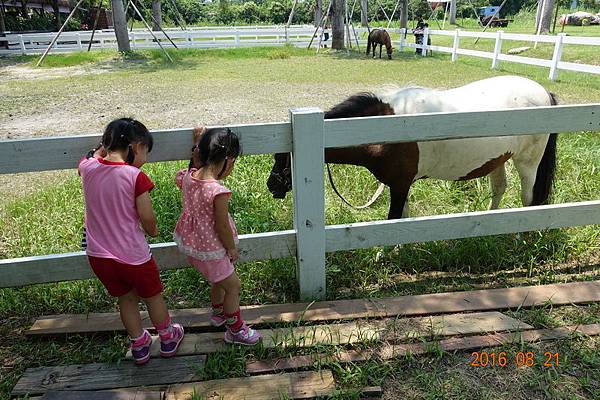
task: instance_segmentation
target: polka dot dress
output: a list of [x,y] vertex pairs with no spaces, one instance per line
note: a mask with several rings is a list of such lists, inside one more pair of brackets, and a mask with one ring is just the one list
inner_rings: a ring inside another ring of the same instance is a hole
[[[183,211],[176,225],[173,237],[180,250],[185,254],[201,261],[217,260],[226,256],[226,252],[216,232],[214,214],[214,200],[216,196],[224,194],[231,196],[231,191],[216,180],[202,180],[194,178],[192,174],[196,169],[178,171],[176,178],[176,185],[182,189],[183,205]],[[234,234],[234,241],[238,244],[238,233],[233,219],[229,215],[229,222]]]

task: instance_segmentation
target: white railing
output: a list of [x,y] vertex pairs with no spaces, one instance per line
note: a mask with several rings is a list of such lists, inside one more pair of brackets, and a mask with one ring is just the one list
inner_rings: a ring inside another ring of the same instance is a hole
[[[283,26],[271,26],[267,27],[211,27],[198,29],[180,30],[170,29],[166,31],[169,38],[180,48],[217,48],[263,46],[278,46],[286,44],[302,47],[306,47],[315,33],[315,28],[308,26],[294,26],[287,28]],[[0,50],[0,55],[39,54],[43,52],[55,37],[56,33],[37,33],[35,34],[8,34],[3,40],[8,41],[8,49]],[[92,39],[92,31],[63,32],[52,49],[52,53],[60,53],[85,50]],[[137,29],[129,32],[129,38],[132,49],[150,49],[160,47],[153,37],[153,33],[166,48],[172,45],[164,33],[159,31],[151,33],[146,30]],[[117,43],[114,31],[109,30],[95,32],[91,49],[117,49]],[[366,28],[360,28],[357,32],[366,32]],[[314,39],[318,41],[319,32]]]
[[[320,109],[299,109],[290,111],[290,122],[229,126],[240,138],[245,154],[293,153],[294,230],[240,235],[241,261],[248,261],[296,256],[300,291],[303,298],[323,298],[325,294],[325,253],[367,247],[442,240],[595,224],[600,224],[600,201],[595,201],[423,217],[328,226],[324,224],[324,185],[323,174],[325,149],[375,143],[426,141],[443,139],[535,134],[550,132],[600,131],[600,104],[554,106],[478,112],[445,113],[324,120]],[[0,141],[0,174],[73,168],[80,157],[99,142],[100,135],[72,136]],[[84,252],[69,253],[0,260],[0,287],[11,287],[31,284],[93,278]],[[192,129],[154,131],[155,149],[151,155],[151,162],[188,159]],[[174,243],[163,243],[150,246],[161,270],[188,267],[187,258],[179,253]]]
[[[406,39],[407,34],[413,34],[412,30],[399,29],[401,37],[399,43],[400,50],[405,47],[423,50],[422,55],[426,56],[426,50],[450,53],[452,61],[456,61],[459,55],[464,55],[492,59],[491,68],[498,68],[500,61],[506,61],[550,68],[549,79],[554,80],[558,77],[558,70],[565,70],[600,74],[600,65],[593,65],[561,61],[563,47],[568,44],[592,46],[598,46],[597,50],[600,54],[600,37],[582,37],[568,36],[562,33],[556,36],[519,34],[509,33],[498,31],[494,33],[465,31],[458,29],[454,31],[434,30],[424,29],[424,35],[423,44],[415,44]],[[553,58],[550,60],[506,54],[502,53],[502,43],[507,40],[531,42],[554,43]],[[478,38],[495,40],[494,51],[490,52],[460,48],[460,38]],[[453,37],[452,47],[448,47],[436,45],[427,45],[427,38],[435,35]]]

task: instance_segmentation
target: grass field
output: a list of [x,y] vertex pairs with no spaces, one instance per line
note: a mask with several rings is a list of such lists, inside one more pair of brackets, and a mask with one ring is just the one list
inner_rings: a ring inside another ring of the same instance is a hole
[[[516,74],[530,77],[557,93],[562,103],[600,102],[600,80],[590,75],[562,72],[558,81],[548,82],[546,69],[503,63],[499,71],[490,71],[488,61],[465,57],[451,64],[448,56],[439,54],[423,59],[407,52],[390,61],[365,59],[361,53],[323,53],[287,48],[274,49],[190,50],[178,52],[176,65],[167,64],[158,51],[149,51],[122,58],[108,52],[50,57],[48,67],[36,70],[31,78],[11,79],[0,86],[0,138],[99,132],[112,118],[131,114],[153,128],[189,127],[200,123],[215,124],[287,120],[287,108],[312,105],[326,109],[354,92],[377,89],[386,84],[451,87],[498,74]],[[598,279],[598,229],[591,227],[509,235],[335,253],[327,256],[328,299],[373,297]],[[560,352],[562,364],[556,368],[468,368],[469,354],[439,352],[429,356],[404,358],[386,363],[374,361],[353,365],[330,365],[340,386],[347,390],[338,398],[357,398],[356,390],[364,385],[383,384],[384,398],[435,399],[446,398],[577,399],[600,398],[600,360],[599,339],[577,338],[543,345],[503,346],[501,352],[529,349],[541,355],[546,351]],[[82,313],[115,310],[115,304],[97,281],[82,281],[0,290],[0,335],[6,339],[0,346],[0,398],[5,398],[25,367],[120,360],[127,342],[122,335],[66,336],[61,338],[26,340],[22,334],[39,314]],[[80,184],[74,170],[57,174],[24,174],[0,177],[0,259],[78,250],[83,214]],[[227,183],[233,190],[232,212],[241,233],[289,229],[292,225],[292,205],[289,197],[284,201],[273,200],[264,185],[272,163],[269,156],[243,156]],[[597,199],[600,188],[600,140],[595,132],[561,135],[558,150],[558,172],[554,194],[554,203]],[[487,209],[490,195],[486,179],[465,182],[419,181],[411,192],[411,214],[426,215]],[[237,266],[243,285],[242,304],[257,304],[298,301],[293,259],[245,263]],[[173,183],[174,172],[186,162],[149,164],[143,168],[158,185],[152,195],[162,234],[153,242],[169,241],[180,210],[180,196]],[[208,301],[208,287],[195,271],[187,269],[163,273],[167,300],[171,308],[206,306]],[[600,322],[599,305],[554,308],[549,305],[513,314],[537,327]],[[205,377],[243,376],[243,361],[249,357],[296,353],[300,350],[233,349],[210,357]],[[326,185],[327,224],[385,219],[388,203],[386,195],[367,211],[352,211],[342,204]],[[334,174],[339,188],[352,202],[363,202],[378,185],[364,169],[334,166]],[[512,170],[503,207],[519,206],[518,183]],[[0,69],[29,68],[32,58],[0,60]]]

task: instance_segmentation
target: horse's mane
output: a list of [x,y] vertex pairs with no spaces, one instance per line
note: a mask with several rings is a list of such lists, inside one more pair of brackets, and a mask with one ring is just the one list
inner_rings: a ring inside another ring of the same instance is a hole
[[388,115],[393,114],[393,110],[389,104],[385,102],[377,95],[371,92],[362,92],[351,96],[342,102],[336,105],[324,114],[324,118],[326,119],[349,118],[382,115]]

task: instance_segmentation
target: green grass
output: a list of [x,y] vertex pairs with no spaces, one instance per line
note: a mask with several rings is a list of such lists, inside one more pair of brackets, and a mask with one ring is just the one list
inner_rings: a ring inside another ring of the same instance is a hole
[[[55,130],[62,133],[99,131],[111,118],[130,113],[154,128],[169,128],[199,123],[230,123],[287,119],[287,107],[315,104],[325,109],[351,93],[390,83],[450,87],[498,74],[521,74],[541,82],[565,103],[596,102],[600,99],[600,81],[589,75],[564,72],[558,82],[546,81],[547,70],[505,63],[498,72],[489,70],[489,61],[463,57],[458,63],[449,63],[449,56],[438,54],[424,59],[405,52],[391,61],[365,59],[361,53],[323,53],[287,48],[180,51],[176,65],[167,64],[157,50],[118,58],[99,59],[88,65],[106,70],[103,74],[9,81],[0,86],[0,120],[27,119],[35,108],[36,115],[45,116],[49,125],[31,128],[31,133]],[[598,229],[589,227],[519,234],[340,252],[327,255],[328,299],[375,297],[597,279]],[[581,338],[549,344],[532,345],[539,353],[553,346],[570,360],[562,369],[468,369],[468,354],[437,352],[430,356],[408,357],[392,361],[342,365],[331,363],[320,366],[332,369],[343,392],[337,398],[356,398],[359,387],[384,383],[385,390],[407,393],[406,398],[594,398],[598,393],[600,364],[597,340]],[[38,315],[114,311],[116,305],[96,280],[0,289],[0,333],[10,345],[1,347],[0,398],[5,397],[26,367],[102,361],[116,362],[124,352],[126,343],[122,335],[68,336],[51,339],[25,339],[22,333]],[[50,185],[15,200],[0,200],[0,259],[78,250],[83,216],[80,182],[73,171]],[[233,189],[232,213],[242,234],[292,228],[292,203],[289,195],[283,202],[271,198],[265,184],[271,165],[270,156],[243,156],[226,184]],[[555,203],[596,199],[600,189],[600,142],[596,132],[559,136],[559,164],[554,196]],[[490,192],[485,178],[468,182],[418,181],[411,192],[411,214],[418,215],[484,210],[488,207]],[[294,259],[242,263],[237,268],[243,283],[242,304],[257,304],[298,301]],[[152,196],[162,234],[152,242],[168,241],[181,208],[179,192],[172,183],[175,172],[186,162],[152,163],[143,168],[157,184]],[[171,308],[207,306],[209,287],[193,269],[164,272],[165,296]],[[600,322],[600,309],[595,305],[570,308],[541,308],[519,311],[513,315],[539,328],[571,324]],[[245,359],[304,353],[312,350],[286,349],[234,349],[210,356],[204,377],[242,376]],[[345,207],[326,185],[327,224],[385,219],[389,205],[386,195],[368,210],[356,211]],[[342,193],[355,204],[365,200],[378,185],[366,171],[357,167],[333,166],[335,180]],[[518,181],[512,168],[503,207],[519,206]],[[60,116],[60,110],[71,110],[66,123],[54,128],[50,123]],[[33,179],[35,174],[13,176],[16,181]],[[229,114],[216,114],[219,108],[226,108]],[[64,65],[61,56],[55,56],[57,65]],[[513,352],[518,348],[507,346],[502,350]],[[33,59],[18,61],[29,66]]]

